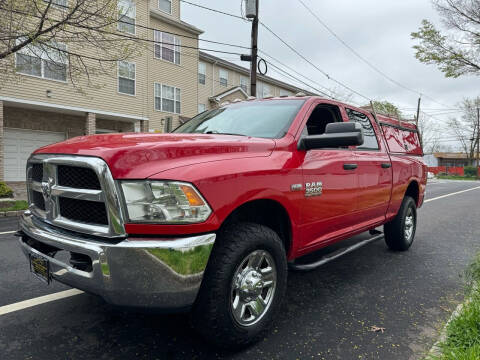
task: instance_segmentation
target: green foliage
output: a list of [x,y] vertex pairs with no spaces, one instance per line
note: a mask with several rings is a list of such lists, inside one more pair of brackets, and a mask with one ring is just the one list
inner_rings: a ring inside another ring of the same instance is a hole
[[387,101],[373,101],[374,107],[376,112],[382,114],[384,114],[390,116],[397,116],[397,115],[401,117],[401,112],[396,105],[393,104]]
[[0,204],[0,211],[4,212],[9,211],[15,211],[24,210],[28,209],[28,205],[27,201],[21,200],[17,201],[1,201]]
[[464,173],[466,177],[476,177],[477,175],[477,167],[473,166],[465,166],[464,169]]
[[0,198],[13,197],[13,192],[11,188],[4,182],[1,182],[0,180]]
[[432,357],[429,359],[448,360],[476,360],[480,359],[480,289],[474,287],[476,283],[478,287],[480,279],[480,255],[477,258],[468,269],[467,274],[467,278],[470,284],[469,301],[465,303],[459,315],[448,324],[447,329],[446,340],[440,344],[441,355],[437,357]]
[[412,47],[416,50],[416,58],[421,62],[435,65],[443,72],[446,77],[456,78],[463,75],[471,74],[480,75],[480,33],[478,30],[480,22],[480,16],[478,10],[478,0],[473,1],[455,0],[438,0],[433,3],[441,17],[444,25],[449,31],[443,33],[439,30],[429,21],[424,18],[418,31],[411,33],[411,38],[419,43]]

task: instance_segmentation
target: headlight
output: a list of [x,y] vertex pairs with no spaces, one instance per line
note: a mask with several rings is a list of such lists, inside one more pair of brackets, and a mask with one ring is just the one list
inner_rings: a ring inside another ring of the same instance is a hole
[[196,189],[190,184],[181,182],[159,181],[122,181],[121,185],[126,205],[129,221],[134,222],[143,222],[168,224],[183,223],[197,223],[205,221],[211,213],[211,209]]

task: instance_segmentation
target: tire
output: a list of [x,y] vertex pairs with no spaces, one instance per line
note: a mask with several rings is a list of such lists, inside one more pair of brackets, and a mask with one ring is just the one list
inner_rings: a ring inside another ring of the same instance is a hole
[[416,204],[413,198],[409,196],[405,196],[400,207],[399,211],[394,219],[384,225],[385,242],[391,250],[400,251],[405,251],[409,249],[413,242],[415,236],[417,220]]
[[[284,246],[278,235],[268,227],[252,223],[243,222],[230,225],[219,233],[207,267],[197,299],[192,311],[192,322],[195,329],[208,341],[219,347],[226,348],[239,348],[260,340],[268,330],[274,318],[280,307],[287,285],[287,264]],[[259,301],[259,295],[264,301],[263,311]],[[257,262],[259,266],[255,269]],[[257,315],[254,310],[259,311]],[[268,285],[271,280],[272,284]]]

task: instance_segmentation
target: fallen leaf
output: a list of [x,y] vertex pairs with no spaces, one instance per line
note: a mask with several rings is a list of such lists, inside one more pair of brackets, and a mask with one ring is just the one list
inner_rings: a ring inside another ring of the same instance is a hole
[[374,325],[372,326],[371,326],[369,331],[374,332],[379,332],[384,333],[385,329],[386,328],[380,327]]

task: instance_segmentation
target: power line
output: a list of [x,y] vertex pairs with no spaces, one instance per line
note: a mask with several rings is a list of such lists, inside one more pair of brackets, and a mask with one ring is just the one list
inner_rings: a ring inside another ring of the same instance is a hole
[[[324,71],[304,56],[298,51],[290,45],[278,35],[270,29],[267,25],[260,21],[260,24],[268,31],[278,39],[291,50],[319,71],[330,80],[334,81],[334,82],[352,92],[369,101],[372,100],[371,99],[353,89],[337,80]],[[243,17],[222,11],[218,10],[191,2],[186,0],[180,0],[180,1],[188,4],[194,6],[210,11],[218,13],[243,20],[248,22],[249,21],[243,18]]]
[[240,19],[244,21],[249,22],[249,21],[241,16],[229,13],[215,9],[204,6],[199,4],[193,3],[189,1],[184,0],[180,0],[181,2],[197,7],[214,12],[222,14],[228,16]]
[[268,64],[275,69],[276,69],[283,74],[307,86],[312,89],[313,89],[319,93],[324,95],[330,98],[334,98],[332,96],[318,89],[317,89],[311,85],[295,77],[284,70],[278,67],[269,61],[267,61]]
[[267,25],[260,21],[260,24],[268,31],[279,40],[292,51],[317,70],[325,76],[330,80],[365,99],[369,102],[371,99],[355,90],[332,77],[331,76],[308,59],[292,46],[289,44],[269,27]]
[[[227,46],[245,49],[249,50],[251,47],[217,41],[206,39],[202,39],[198,37],[186,35],[164,30],[160,30],[155,28],[139,24],[134,24],[134,26],[140,28],[154,31],[158,31],[179,37],[191,39],[219,45]],[[24,15],[33,17],[38,18],[42,18],[41,16],[30,13],[25,11],[10,9],[6,9],[0,6],[0,11],[15,13],[20,15]],[[118,19],[114,22],[130,25],[132,25],[131,23],[120,19]],[[54,19],[49,17],[45,17],[46,20],[60,21],[63,19]],[[113,33],[108,31],[102,31],[109,34],[116,35],[118,33]],[[59,6],[68,9],[68,6],[62,5],[57,5]],[[99,28],[92,31],[97,31],[102,32]],[[132,36],[131,38],[136,40],[137,36]],[[83,27],[77,26],[75,27],[88,28],[87,26]],[[101,17],[105,19],[107,17]],[[214,51],[213,49],[209,51]],[[96,15],[100,17],[102,16]]]
[[[333,92],[317,82],[311,79],[287,65],[271,55],[260,49],[259,48],[259,52],[260,52],[271,59],[279,64],[284,67],[305,79],[307,79],[307,81],[310,81],[318,86],[322,89],[326,91],[330,91],[332,94]],[[334,97],[330,95],[326,95],[329,96],[327,97],[334,98]]]
[[404,89],[420,96],[421,97],[423,96],[436,103],[444,107],[448,107],[448,106],[437,101],[428,95],[404,85],[392,78],[374,65],[366,59],[348,44],[337,34],[323,21],[320,18],[314,11],[305,4],[303,0],[298,0],[303,6],[323,27],[342,44],[356,56],[376,72],[391,82]]

